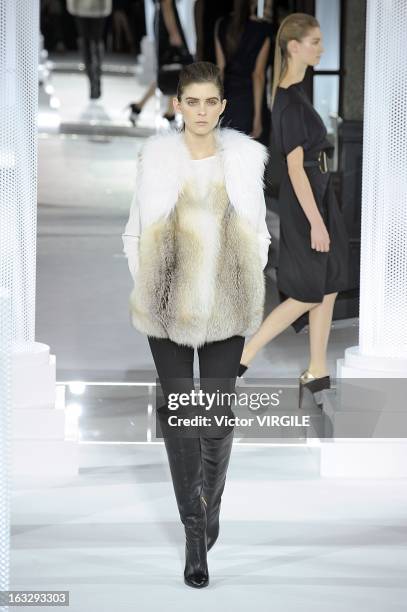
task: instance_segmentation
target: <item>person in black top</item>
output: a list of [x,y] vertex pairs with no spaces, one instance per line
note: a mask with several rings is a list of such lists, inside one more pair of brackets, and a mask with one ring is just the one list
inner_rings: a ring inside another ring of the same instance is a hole
[[215,26],[215,45],[217,64],[223,72],[223,77],[225,96],[228,102],[222,118],[222,126],[236,129],[250,135],[264,144],[268,144],[269,136],[269,124],[270,112],[267,106],[267,100],[265,86],[265,74],[270,54],[271,40],[273,32],[272,24],[258,18],[251,12],[253,3],[249,0],[234,0],[234,11],[229,15],[218,20]]
[[216,64],[215,42],[214,33],[216,22],[222,17],[228,14],[232,11],[234,0],[216,0],[216,2],[209,0],[196,0],[194,8],[194,12],[197,38],[196,43],[196,57],[195,61],[208,61]]
[[321,33],[318,21],[311,15],[295,12],[284,19],[277,33],[272,96],[272,127],[277,148],[286,157],[279,195],[280,229],[280,245],[278,275],[278,287],[281,297],[287,298],[272,311],[245,347],[241,359],[239,374],[242,375],[258,350],[290,325],[299,321],[306,312],[309,316],[310,338],[310,359],[308,368],[300,376],[300,403],[304,387],[316,392],[331,385],[326,360],[326,352],[335,300],[339,291],[348,289],[348,237],[343,217],[336,199],[327,165],[327,153],[332,151],[324,123],[310,102],[303,88],[302,82],[307,67],[316,65],[323,51]]

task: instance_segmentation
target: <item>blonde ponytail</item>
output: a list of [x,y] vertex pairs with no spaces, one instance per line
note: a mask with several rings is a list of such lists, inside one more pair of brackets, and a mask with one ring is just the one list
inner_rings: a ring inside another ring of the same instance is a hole
[[287,46],[289,41],[294,39],[300,42],[302,38],[307,35],[309,30],[315,27],[320,27],[316,18],[311,15],[304,13],[294,13],[285,17],[279,27],[276,37],[274,60],[273,77],[271,97],[271,105],[273,106],[275,96],[277,88],[287,72],[288,64],[288,53]]

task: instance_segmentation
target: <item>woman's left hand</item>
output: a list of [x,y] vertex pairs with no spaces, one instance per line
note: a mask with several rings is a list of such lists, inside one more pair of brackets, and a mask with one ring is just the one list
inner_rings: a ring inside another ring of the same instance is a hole
[[252,132],[250,134],[251,137],[256,138],[260,137],[261,134],[263,130],[262,125],[261,119],[254,119],[252,128]]

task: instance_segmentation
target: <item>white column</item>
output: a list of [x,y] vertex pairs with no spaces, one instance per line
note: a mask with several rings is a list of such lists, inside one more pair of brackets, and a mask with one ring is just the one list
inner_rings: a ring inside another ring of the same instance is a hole
[[[406,41],[407,13],[405,0],[367,0],[366,47],[364,106],[360,303],[359,345],[346,348],[344,359],[337,360],[337,392],[324,392],[324,410],[334,422],[333,441],[326,440],[321,445],[321,472],[322,476],[387,478],[407,476],[407,439],[378,437],[385,429],[380,427],[386,419],[394,436],[395,423],[401,423],[396,435],[405,435],[405,394],[399,392],[407,382],[407,68],[407,46]],[[339,438],[340,423],[352,423],[364,438]],[[373,424],[371,437],[361,425],[362,421],[369,422]],[[382,418],[376,420],[377,408]]]
[[[10,446],[11,430],[11,301],[9,292],[5,289],[0,287],[0,591],[6,591],[10,589],[10,519],[11,494],[11,450]],[[10,608],[3,606],[0,597],[0,611],[5,612]]]
[[[12,302],[12,341],[21,348],[34,340],[35,298],[36,220],[36,188],[37,154],[36,125],[38,85],[38,18],[32,8],[38,8],[36,1],[28,4],[14,0],[0,0],[0,47],[1,59],[0,82],[0,111],[1,115],[0,150],[1,217],[0,224],[0,284],[10,290]],[[34,31],[37,42],[36,47],[31,47]]]
[[[11,297],[12,387],[13,409],[13,474],[45,475],[52,469],[55,475],[59,473],[76,473],[77,467],[74,451],[68,451],[64,438],[64,427],[60,416],[54,431],[55,444],[45,443],[42,436],[43,422],[36,410],[47,408],[51,413],[55,413],[55,357],[50,355],[49,346],[35,341],[36,234],[37,204],[37,141],[38,95],[39,0],[0,0],[0,238],[0,287],[7,289]],[[26,410],[30,411],[33,424],[29,437],[20,435],[21,430],[19,425],[26,417]]]
[[346,349],[344,360],[338,361],[338,376],[349,377],[364,377],[407,376],[407,68],[407,46],[406,42],[407,8],[405,0],[367,0],[366,62],[365,66],[362,195],[360,306],[359,345]]

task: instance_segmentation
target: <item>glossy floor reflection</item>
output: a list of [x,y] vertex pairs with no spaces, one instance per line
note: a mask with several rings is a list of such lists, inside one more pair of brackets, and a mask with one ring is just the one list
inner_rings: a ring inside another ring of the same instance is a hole
[[[145,376],[144,382],[115,384],[91,382],[72,382],[64,385],[64,398],[66,415],[68,420],[77,415],[77,439],[83,442],[133,443],[142,442],[162,442],[162,431],[156,415],[156,409],[163,405],[164,401],[159,383],[155,377],[155,373],[151,372]],[[304,427],[270,426],[266,422],[258,424],[257,418],[273,415],[284,415],[300,418],[304,415],[314,417],[314,425],[318,425],[320,419],[324,416],[309,393],[305,395],[301,410],[297,410],[298,390],[293,381],[275,380],[270,383],[262,379],[251,379],[240,382],[239,378],[235,388],[236,401],[232,408],[233,416],[244,424],[235,426],[235,443],[277,444],[283,442],[290,444],[310,444],[319,441],[314,429],[305,430]],[[260,393],[269,394],[274,393],[278,390],[282,395],[277,409],[265,404],[261,406],[257,400]],[[212,429],[217,429],[214,415],[215,411],[213,406],[212,410],[197,412],[210,420]],[[251,399],[256,401],[251,408],[244,403]],[[199,390],[199,379],[195,379],[195,389]],[[175,409],[172,415],[177,416]],[[252,423],[245,424],[251,419]],[[219,414],[225,413],[221,409]]]
[[210,586],[199,593],[183,585],[184,541],[163,444],[93,444],[81,442],[80,447],[80,472],[71,482],[43,485],[28,483],[17,488],[13,497],[12,520],[11,588],[70,590],[70,610],[77,612],[142,610],[148,612],[175,610],[221,611],[226,608],[243,612],[250,608],[283,612],[312,611],[401,611],[405,609],[407,560],[407,489],[405,481],[330,480],[319,478],[319,448],[234,444],[222,506],[220,538],[209,554]]

